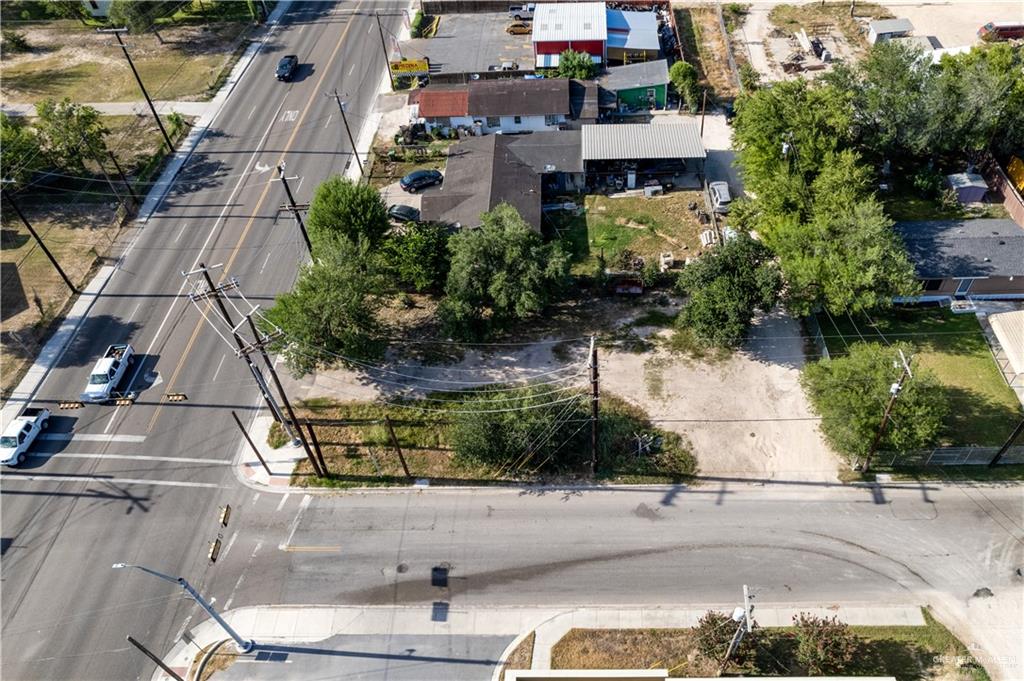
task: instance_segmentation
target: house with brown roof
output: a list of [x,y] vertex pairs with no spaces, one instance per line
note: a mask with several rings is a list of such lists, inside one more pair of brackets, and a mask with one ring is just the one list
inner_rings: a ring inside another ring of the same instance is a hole
[[439,127],[465,128],[475,134],[535,132],[557,130],[565,126],[572,117],[573,109],[571,104],[569,79],[502,79],[473,81],[464,86],[448,87],[427,86],[413,95],[413,116],[425,123],[428,129]]

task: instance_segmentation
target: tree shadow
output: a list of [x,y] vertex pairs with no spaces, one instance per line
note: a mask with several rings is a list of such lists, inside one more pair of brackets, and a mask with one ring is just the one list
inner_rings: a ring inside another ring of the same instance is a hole
[[950,409],[945,421],[943,439],[957,446],[1001,446],[1009,437],[1015,427],[1024,416],[1024,410],[1003,402],[997,402],[984,394],[959,387],[943,386],[942,392],[949,401]]
[[[2,298],[0,298],[0,320],[5,321],[28,308],[28,301],[22,280],[18,271],[17,263],[11,262],[2,262],[0,266],[0,279],[2,279]],[[6,338],[11,333],[7,328],[1,334]]]
[[55,367],[61,368],[93,365],[109,344],[129,341],[134,332],[141,328],[138,323],[129,321],[107,314],[86,317],[75,336]]
[[29,94],[39,94],[44,95],[70,88],[82,80],[89,78],[93,74],[80,71],[77,67],[56,71],[52,70],[30,71],[22,73],[4,73],[5,88],[15,90]]

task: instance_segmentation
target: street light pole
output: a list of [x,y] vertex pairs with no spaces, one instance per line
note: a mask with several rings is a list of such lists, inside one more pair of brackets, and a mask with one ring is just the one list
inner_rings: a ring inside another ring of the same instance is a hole
[[114,563],[112,569],[135,568],[168,582],[181,586],[185,592],[189,594],[196,603],[228,633],[242,653],[250,652],[256,644],[252,639],[243,640],[237,633],[189,583],[182,577],[175,578],[143,566],[123,563]]

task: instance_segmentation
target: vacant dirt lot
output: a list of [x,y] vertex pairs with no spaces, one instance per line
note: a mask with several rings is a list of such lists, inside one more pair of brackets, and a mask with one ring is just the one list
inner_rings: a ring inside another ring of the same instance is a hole
[[728,65],[725,37],[722,33],[714,6],[709,4],[699,5],[673,5],[680,40],[685,58],[697,68],[701,84],[708,87],[713,98],[730,100],[738,94],[738,85]]
[[985,2],[964,2],[905,4],[884,4],[893,15],[909,19],[914,26],[914,35],[935,37],[942,47],[957,47],[977,43],[977,29],[989,21],[1024,21],[1024,4],[1017,0],[989,0]]
[[[32,48],[31,52],[5,55],[0,70],[2,100],[13,103],[33,103],[48,97],[59,98],[67,97],[79,102],[130,101],[143,99],[121,50],[111,36],[99,34],[74,22],[52,21],[17,26]],[[197,101],[207,99],[213,94],[211,88],[223,70],[233,62],[235,51],[251,30],[251,24],[239,22],[225,22],[202,26],[172,28],[160,31],[163,44],[152,34],[132,35],[129,50],[152,99]]]
[[[699,475],[784,480],[836,481],[838,460],[823,443],[797,380],[804,359],[800,326],[780,312],[759,319],[745,348],[723,359],[694,360],[662,348],[637,352],[636,336],[671,332],[653,327],[625,328],[645,310],[613,302],[594,301],[593,305],[607,307],[600,356],[601,388],[645,409],[658,427],[688,435],[698,459]],[[460,359],[444,366],[422,367],[404,360],[391,368],[407,376],[466,381],[468,369],[473,380],[517,380],[584,359],[587,344],[580,342],[558,346],[548,342],[524,346],[491,348],[486,352],[466,350]],[[369,381],[363,376],[343,368],[304,377],[295,387],[300,398],[325,397],[362,400],[408,393],[400,386]],[[618,326],[622,333],[611,334],[606,329]],[[662,310],[670,314],[676,309],[672,304]]]

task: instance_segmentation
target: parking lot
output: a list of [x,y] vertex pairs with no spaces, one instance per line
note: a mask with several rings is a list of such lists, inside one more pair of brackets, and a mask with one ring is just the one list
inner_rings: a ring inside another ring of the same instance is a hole
[[521,70],[533,70],[533,56],[530,35],[510,35],[505,30],[512,21],[506,13],[481,13],[477,14],[447,14],[441,16],[437,32],[433,38],[412,39],[401,44],[403,53],[410,58],[425,57],[429,60],[432,74],[443,73],[469,73],[492,70],[505,62],[516,62]]
[[975,44],[977,40],[977,30],[986,23],[992,21],[1024,21],[1024,4],[1017,0],[991,0],[991,2],[943,4],[945,5],[925,4],[882,3],[895,16],[909,19],[914,26],[914,35],[935,37],[942,47],[949,48]]

